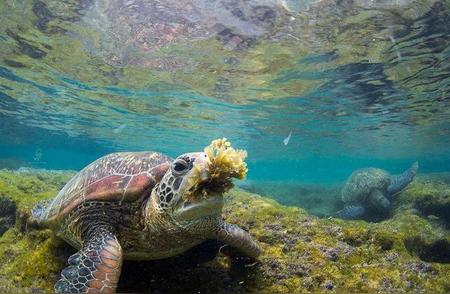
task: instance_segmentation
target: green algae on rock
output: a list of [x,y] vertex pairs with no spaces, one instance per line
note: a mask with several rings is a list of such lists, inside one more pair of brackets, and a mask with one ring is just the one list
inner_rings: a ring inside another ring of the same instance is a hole
[[[263,253],[257,264],[243,258],[227,256],[221,253],[226,251],[219,243],[210,242],[182,256],[164,260],[140,262],[125,262],[118,290],[122,292],[177,292],[226,293],[248,292],[265,293],[288,293],[312,291],[360,292],[397,292],[402,291],[444,293],[450,291],[450,264],[422,261],[405,246],[413,236],[442,237],[449,233],[442,228],[437,230],[435,224],[409,211],[399,212],[391,219],[378,223],[332,219],[317,219],[299,208],[283,206],[274,201],[235,188],[229,193],[224,211],[225,220],[238,224],[249,231],[262,245]],[[0,237],[0,292],[52,293],[54,283],[67,258],[74,250],[56,237],[48,230],[38,230],[26,226],[23,219],[35,202],[53,196],[74,173],[56,173],[39,171],[17,172],[2,170],[0,174],[0,195],[15,201],[17,208],[17,223]],[[221,248],[218,255],[214,258],[217,248]]]
[[404,193],[400,194],[397,200],[397,209],[416,209],[424,216],[434,216],[439,218],[446,224],[447,228],[450,228],[450,174],[446,173],[439,174],[432,174],[418,177]]
[[[400,214],[401,211],[405,211],[410,214],[416,214],[422,217],[414,216],[418,219],[424,220],[422,227],[434,225],[434,228],[428,228],[428,233],[414,234],[405,239],[405,245],[408,250],[419,257],[423,260],[450,263],[450,234],[447,232],[450,227],[450,174],[446,173],[422,175],[417,178],[407,190],[400,194],[396,202],[396,215],[405,215],[405,213]],[[437,229],[435,228],[445,227],[445,229]]]

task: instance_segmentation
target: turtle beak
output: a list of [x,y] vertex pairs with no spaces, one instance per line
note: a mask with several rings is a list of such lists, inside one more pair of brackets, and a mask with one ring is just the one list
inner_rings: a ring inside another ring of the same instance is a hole
[[207,181],[211,179],[211,161],[205,152],[199,152],[198,153],[194,153],[195,155],[195,160],[194,164],[199,173],[198,178],[199,176],[199,182],[203,182]]
[[217,193],[213,190],[209,189],[212,183],[211,169],[212,165],[210,158],[204,152],[200,152],[196,153],[190,153],[189,156],[195,161],[190,175],[186,182],[186,188],[183,188],[182,196],[174,212],[175,218],[180,221],[190,220],[211,215],[220,215],[223,203],[222,193]]
[[208,181],[211,177],[209,170],[203,170],[202,172],[201,170],[200,177],[200,181],[203,182]]
[[223,193],[227,191],[233,187],[231,179],[227,178],[223,178],[214,174],[214,170],[212,161],[206,153],[199,152],[194,164],[198,164],[193,168],[197,168],[196,185],[192,188],[197,191],[198,195],[203,196],[198,200],[203,199],[223,198]]
[[195,153],[189,153],[189,155],[193,161],[193,165],[192,169],[186,177],[186,178],[183,182],[183,188],[181,189],[183,197],[188,197],[194,192],[198,190],[199,186],[203,185],[211,180],[211,162],[209,158],[205,153],[201,152]]

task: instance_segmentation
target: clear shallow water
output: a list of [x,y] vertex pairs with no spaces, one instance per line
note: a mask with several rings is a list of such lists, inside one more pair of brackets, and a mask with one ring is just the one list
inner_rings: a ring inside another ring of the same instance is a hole
[[[288,183],[339,184],[357,167],[378,166],[397,174],[418,159],[423,172],[449,171],[450,163],[450,37],[450,1],[303,1],[95,1],[25,0],[21,1],[1,1],[0,9],[0,167],[17,168],[23,166],[52,169],[79,169],[103,154],[121,150],[158,150],[173,156],[189,151],[200,150],[215,138],[225,136],[236,146],[249,150],[249,179],[253,181],[275,180]],[[282,142],[292,132],[288,146]]]

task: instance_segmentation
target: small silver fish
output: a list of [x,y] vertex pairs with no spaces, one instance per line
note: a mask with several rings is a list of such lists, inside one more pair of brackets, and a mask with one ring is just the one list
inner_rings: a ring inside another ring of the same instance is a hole
[[118,134],[122,132],[124,128],[128,125],[124,124],[122,125],[121,125],[117,128],[113,130],[113,133]]
[[292,134],[292,132],[291,130],[289,134],[283,141],[283,142],[285,146],[288,145],[289,142]]
[[38,148],[35,152],[33,159],[35,161],[39,161],[41,160],[43,156],[43,152],[41,148]]

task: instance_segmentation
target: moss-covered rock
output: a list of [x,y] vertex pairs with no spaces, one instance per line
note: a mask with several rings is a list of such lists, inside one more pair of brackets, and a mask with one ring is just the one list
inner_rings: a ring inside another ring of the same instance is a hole
[[[398,292],[402,291],[444,293],[450,291],[450,264],[421,261],[420,250],[414,251],[410,243],[414,236],[420,237],[427,244],[428,240],[441,240],[448,236],[448,232],[431,221],[407,210],[384,222],[372,223],[334,219],[319,219],[308,214],[300,208],[282,206],[273,200],[236,189],[229,194],[224,216],[229,222],[238,224],[249,231],[261,244],[263,253],[258,262],[236,257],[229,257],[223,253],[228,250],[215,241],[207,242],[179,257],[157,261],[125,262],[118,290],[123,292],[182,293],[227,293],[246,292],[269,293],[296,293],[304,291],[368,292]],[[0,292],[50,293],[56,280],[68,257],[75,251],[53,235],[51,231],[28,228],[20,220],[35,202],[55,194],[73,173],[13,172],[2,170],[0,174],[0,195],[11,199],[16,203],[18,212],[16,225],[5,232],[0,238]]]
[[396,210],[399,211],[407,209],[411,209],[415,210],[425,217],[427,217],[432,220],[439,220],[445,224],[449,229],[450,225],[450,174],[444,173],[439,174],[425,175],[420,176],[402,193],[401,193],[395,203],[396,205]]
[[2,236],[4,232],[13,226],[15,222],[16,206],[14,202],[10,199],[9,198],[0,196],[0,236]]

